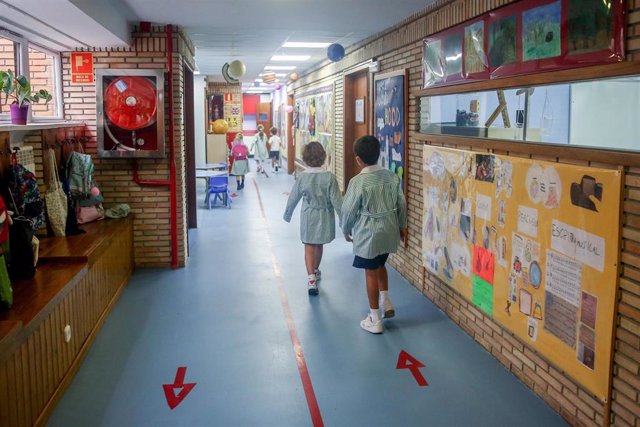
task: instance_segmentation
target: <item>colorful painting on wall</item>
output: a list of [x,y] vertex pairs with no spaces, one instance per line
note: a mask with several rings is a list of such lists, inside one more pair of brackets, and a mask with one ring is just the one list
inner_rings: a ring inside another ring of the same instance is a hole
[[485,33],[484,28],[484,21],[480,21],[466,27],[465,26],[464,45],[464,59],[465,75],[474,74],[486,71],[488,67],[488,64],[486,54],[484,47]]
[[523,14],[523,29],[522,33],[523,51],[523,60],[525,61],[555,57],[560,55],[561,51],[561,38],[560,34],[561,18],[561,0],[547,5],[525,11]]
[[423,88],[461,83],[468,81],[478,81],[551,71],[570,69],[592,65],[616,63],[624,60],[625,11],[626,5],[624,0],[522,0],[513,2],[484,14],[470,22],[451,27],[423,39]]
[[491,23],[489,30],[489,59],[492,68],[497,68],[506,64],[516,63],[517,59],[517,42],[516,38],[517,34],[517,20],[516,16],[510,16]]

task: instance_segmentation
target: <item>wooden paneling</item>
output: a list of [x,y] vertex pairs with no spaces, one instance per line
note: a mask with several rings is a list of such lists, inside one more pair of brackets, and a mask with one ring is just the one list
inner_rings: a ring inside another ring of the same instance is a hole
[[[18,283],[24,286],[16,291],[16,302],[14,307],[0,316],[0,331],[7,335],[0,335],[0,349],[4,349],[7,341],[12,340],[17,346],[13,352],[0,353],[0,425],[4,427],[43,425],[72,378],[106,316],[132,272],[133,266],[133,242],[132,221],[111,221],[111,231],[105,231],[103,236],[94,233],[105,224],[92,224],[94,240],[102,242],[91,251],[80,243],[82,238],[65,245],[60,242],[43,240],[46,254],[34,280]],[[70,258],[70,263],[62,264],[64,250],[81,254]],[[63,331],[66,325],[71,326],[71,340],[66,344]],[[23,322],[24,327],[16,330],[18,322]],[[82,256],[86,256],[84,262],[77,262]]]

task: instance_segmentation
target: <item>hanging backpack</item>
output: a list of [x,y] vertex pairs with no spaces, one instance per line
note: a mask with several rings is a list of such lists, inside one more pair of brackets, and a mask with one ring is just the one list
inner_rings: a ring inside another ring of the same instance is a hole
[[15,210],[21,215],[30,220],[34,232],[38,230],[45,222],[44,207],[38,187],[38,185],[34,174],[22,165],[14,161],[11,167],[11,172],[9,175],[9,190],[14,200]]
[[37,248],[34,252],[34,242],[38,240],[34,238],[34,229],[33,220],[26,217],[20,209],[13,192],[10,189],[11,200],[14,206],[14,215],[9,226],[8,251],[4,252],[6,264],[9,276],[11,280],[30,279],[35,275],[36,255]]

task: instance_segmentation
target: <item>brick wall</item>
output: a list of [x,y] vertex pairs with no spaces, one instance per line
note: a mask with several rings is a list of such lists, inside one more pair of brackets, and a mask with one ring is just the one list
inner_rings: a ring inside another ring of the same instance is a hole
[[[6,38],[0,37],[0,70],[5,71],[11,69],[15,74],[15,55],[14,42]],[[9,114],[9,110],[8,105],[12,102],[9,98],[8,102],[5,102],[5,98],[3,95],[0,99],[0,113],[5,114]]]
[[[620,297],[617,319],[610,419],[606,406],[556,368],[551,363],[471,304],[437,278],[427,273],[421,264],[423,194],[422,189],[422,148],[425,141],[417,139],[418,115],[416,97],[409,96],[409,182],[407,190],[409,230],[410,234],[408,248],[400,248],[398,253],[391,257],[390,263],[419,290],[432,301],[501,363],[573,425],[611,425],[640,427],[640,169],[626,167],[623,238],[621,250],[622,274],[619,285]],[[420,13],[406,19],[401,24],[368,39],[349,49],[344,59],[337,63],[323,62],[318,67],[302,76],[293,86],[295,92],[304,91],[306,86],[332,75],[336,77],[336,161],[341,165],[343,145],[343,98],[342,75],[344,69],[374,58],[381,62],[381,73],[407,68],[409,72],[409,91],[421,89],[421,40],[428,35],[509,3],[514,0],[440,0]],[[627,0],[627,38],[628,60],[640,60],[640,0]],[[495,153],[570,163],[589,164],[568,158],[540,158],[525,152],[499,152]],[[459,144],[450,145],[454,148],[473,149],[470,143],[461,138]],[[336,172],[338,179],[342,184],[342,170]],[[595,164],[600,167],[624,166]]]
[[[105,198],[105,207],[120,203],[129,203],[135,216],[134,226],[135,266],[151,267],[155,266],[164,267],[170,265],[171,258],[170,235],[170,194],[168,186],[140,186],[133,181],[132,170],[132,160],[114,159],[100,159],[94,157],[96,168],[95,177]],[[184,81],[183,61],[193,66],[193,45],[181,31],[175,31],[173,38],[173,81],[164,83],[173,85],[175,156],[177,190],[178,256],[179,265],[184,266],[186,259],[186,244],[187,226],[186,222],[185,139],[183,109]],[[132,46],[126,49],[92,49],[95,68],[142,69],[167,69],[166,35],[164,26],[153,26],[150,33],[134,32]],[[70,52],[62,54],[64,110],[65,118],[85,121],[91,140],[84,149],[93,155],[96,151],[96,84],[76,86],[70,85]],[[138,160],[140,180],[169,180],[169,124],[168,105],[165,101],[166,158]]]
[[[55,96],[55,66],[54,57],[50,54],[29,47],[29,69],[31,86],[34,91],[45,89],[51,94]],[[38,103],[32,105],[31,111],[33,115],[42,117],[53,116],[56,114],[56,101],[45,104],[43,100]]]

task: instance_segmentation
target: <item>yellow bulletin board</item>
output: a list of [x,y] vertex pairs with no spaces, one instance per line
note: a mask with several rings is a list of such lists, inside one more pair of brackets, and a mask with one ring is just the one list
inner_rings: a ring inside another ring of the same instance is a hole
[[424,164],[423,261],[426,268],[498,322],[511,331],[603,401],[607,399],[612,351],[612,339],[617,287],[622,172],[618,170],[601,169],[436,147],[424,145]]

